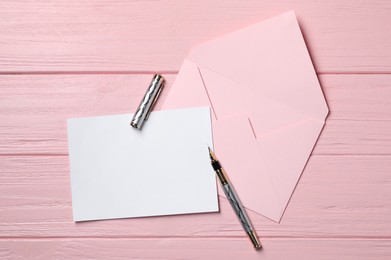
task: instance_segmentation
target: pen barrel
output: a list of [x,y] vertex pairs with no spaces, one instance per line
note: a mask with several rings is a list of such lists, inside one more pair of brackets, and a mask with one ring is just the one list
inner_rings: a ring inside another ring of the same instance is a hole
[[234,210],[235,213],[242,225],[246,232],[251,232],[253,229],[251,223],[239,198],[234,189],[230,183],[226,183],[228,184],[223,185],[223,189],[226,195],[229,202]]
[[242,204],[232,185],[229,182],[223,185],[222,185],[225,193],[229,202],[234,210],[236,215],[250,239],[255,248],[255,249],[259,249],[262,247],[257,237],[250,221],[245,210],[245,209]]

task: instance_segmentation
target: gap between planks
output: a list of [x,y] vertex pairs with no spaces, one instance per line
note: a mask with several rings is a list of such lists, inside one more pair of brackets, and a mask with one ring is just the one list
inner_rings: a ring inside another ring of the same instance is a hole
[[[16,236],[18,237],[8,236],[0,237],[0,241],[25,240],[56,240],[63,241],[70,240],[74,241],[79,240],[103,240],[101,239],[110,240],[154,240],[159,239],[182,240],[217,240],[222,239],[227,240],[248,239],[246,235],[240,236],[192,236],[152,236],[147,236],[80,236]],[[321,241],[342,241],[346,240],[359,241],[391,241],[391,236],[382,237],[362,236],[340,236],[336,237],[332,236],[328,237],[304,236],[300,237],[290,236],[260,236],[260,240],[277,241],[289,240],[292,241],[304,241],[308,240]]]
[[[178,74],[179,72],[177,69],[172,71],[13,71],[9,72],[5,71],[0,71],[0,76],[19,75],[95,75],[93,74],[100,75],[134,75],[141,74],[139,75],[152,74]],[[360,71],[354,72],[356,71],[326,71],[322,72],[316,72],[317,75],[390,75],[391,71],[387,72],[381,71],[377,72],[371,71],[363,71],[365,72]]]
[[22,71],[2,72],[0,70],[0,76],[17,75],[95,75],[93,74],[100,75],[143,75],[148,74],[146,75],[153,74],[178,74],[179,71],[34,71],[26,72]]
[[[52,153],[54,154],[46,153],[34,153],[30,154],[26,153],[7,153],[1,154],[0,152],[0,157],[67,157],[70,155],[67,153]],[[391,156],[391,154],[372,154],[374,153],[368,154],[358,154],[360,153],[355,154],[351,154],[347,153],[343,154],[331,153],[327,153],[329,154],[311,154],[310,157],[333,157],[338,156],[342,157],[343,156],[347,156],[352,157],[350,156],[365,157],[387,157]]]

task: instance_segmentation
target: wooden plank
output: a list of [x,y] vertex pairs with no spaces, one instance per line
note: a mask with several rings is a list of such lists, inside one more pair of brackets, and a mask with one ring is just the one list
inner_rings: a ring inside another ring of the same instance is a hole
[[[245,235],[226,199],[220,199],[221,212],[217,213],[115,220],[74,223],[72,218],[69,169],[67,156],[24,156],[19,157],[7,156],[0,156],[0,231],[0,238],[33,237],[110,237],[114,238],[131,237],[244,237]],[[356,237],[361,238],[391,238],[391,223],[389,219],[391,212],[391,156],[312,156],[287,209],[281,223],[277,224],[252,212],[248,214],[261,237],[336,238]]]
[[352,239],[340,240],[298,240],[286,239],[264,240],[264,250],[256,251],[251,248],[250,242],[245,239],[230,238],[224,239],[193,239],[151,238],[146,240],[142,239],[50,239],[18,240],[0,241],[0,259],[128,259],[168,259],[172,260],[179,259],[277,259],[344,259],[348,260],[367,259],[387,259],[391,257],[390,249],[391,245],[391,240],[356,240]]
[[364,75],[353,74],[347,75],[339,75],[334,74],[330,75],[319,75],[319,79],[326,99],[329,106],[330,112],[329,118],[340,120],[345,120],[345,119],[357,121],[363,120],[378,121],[389,121],[391,118],[391,75],[372,75],[374,74]]
[[[66,118],[91,116],[133,112],[137,106],[152,76],[148,74],[102,74],[98,75],[22,75],[0,76],[0,123],[0,154],[67,154]],[[320,75],[320,79],[331,111],[323,132],[312,154],[391,154],[391,100],[390,75]],[[157,107],[163,102],[175,78],[175,75],[165,75],[167,82],[165,89]]]
[[171,0],[149,1],[135,1],[119,0],[108,3],[103,0],[72,1],[68,0],[52,1],[24,1],[22,9],[19,2],[2,0],[0,12],[0,60],[2,72],[95,71],[177,71],[183,59],[194,45],[292,9],[296,12],[317,70],[322,73],[339,72],[391,72],[391,39],[388,35],[391,20],[390,11],[391,3],[387,0],[342,1],[283,0],[277,5],[273,2],[264,0],[260,1],[249,0],[245,1],[177,1]]

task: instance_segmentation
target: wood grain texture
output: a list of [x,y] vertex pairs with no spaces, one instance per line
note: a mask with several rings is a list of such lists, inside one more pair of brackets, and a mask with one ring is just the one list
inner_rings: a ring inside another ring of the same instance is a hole
[[[0,178],[0,237],[90,237],[132,238],[145,237],[246,237],[227,201],[220,197],[221,213],[201,214],[102,221],[82,222],[75,224],[72,220],[68,156],[28,156],[24,157],[12,156],[0,156],[1,173]],[[312,156],[293,196],[282,221],[279,225],[252,212],[250,217],[261,237],[330,238],[343,238],[347,237],[364,238],[384,238],[391,239],[391,224],[388,219],[391,214],[391,156],[320,156]]]
[[362,259],[380,259],[389,254],[391,240],[356,240],[352,239],[342,240],[294,240],[290,239],[264,240],[264,250],[256,251],[249,248],[250,244],[247,240],[234,238],[222,239],[177,239],[171,238],[159,239],[151,238],[149,239],[103,239],[99,240],[93,239],[44,239],[0,241],[0,259],[100,259],[131,259],[148,260],[152,259],[167,260],[192,259],[244,259],[248,260],[259,259],[294,259],[313,260],[315,255],[318,260],[335,259],[353,260]]
[[[133,113],[144,93],[145,87],[150,81],[152,75],[147,74],[130,75],[126,74],[120,75],[104,74],[99,75],[0,75],[0,100],[0,108],[1,112],[0,117],[0,154],[67,154],[67,143],[66,118],[113,114],[118,113]],[[391,79],[391,75],[320,75],[320,79],[330,110],[330,114],[313,154],[391,154]],[[165,75],[167,83],[157,108],[161,105],[175,78],[175,75]]]
[[292,9],[296,11],[317,71],[322,73],[339,72],[391,72],[391,39],[388,34],[391,24],[391,4],[389,0],[350,0],[340,1],[286,0],[275,2],[266,0],[226,1],[179,1],[171,0],[149,1],[129,1],[125,0],[111,1],[97,0],[23,1],[23,9],[20,1],[8,1],[2,0],[0,11],[0,56],[1,72],[80,71],[177,71],[183,59],[194,45]]

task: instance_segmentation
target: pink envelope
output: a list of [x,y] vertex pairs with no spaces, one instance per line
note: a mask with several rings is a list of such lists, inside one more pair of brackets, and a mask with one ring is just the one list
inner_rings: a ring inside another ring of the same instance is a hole
[[[290,11],[286,13],[215,39],[195,47],[184,62],[162,109],[172,109],[188,107],[210,106],[213,113],[213,133],[216,155],[225,169],[245,207],[275,221],[279,222],[321,131],[328,113],[328,109],[294,12]],[[220,189],[219,194],[225,196]]]

